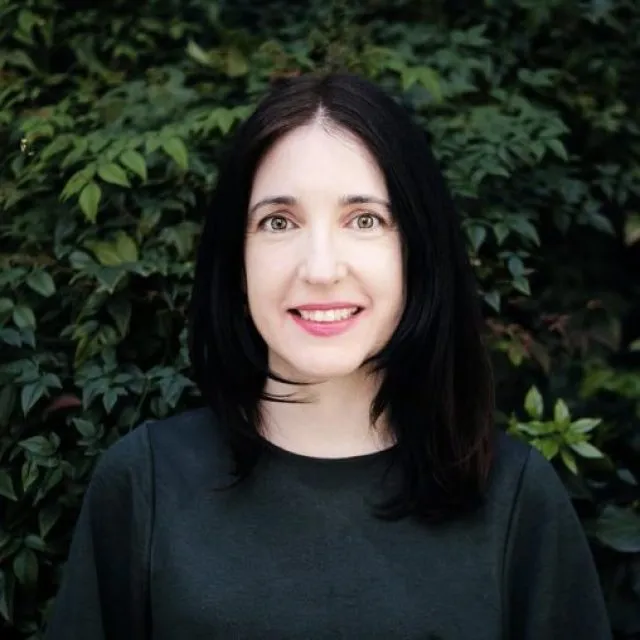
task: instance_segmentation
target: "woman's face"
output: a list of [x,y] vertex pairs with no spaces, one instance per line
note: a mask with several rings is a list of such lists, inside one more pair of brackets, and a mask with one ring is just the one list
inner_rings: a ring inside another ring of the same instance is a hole
[[391,214],[384,176],[366,147],[352,135],[337,129],[328,132],[319,122],[295,129],[280,139],[264,157],[256,173],[251,192],[245,249],[246,288],[250,313],[256,327],[267,345],[271,370],[283,376],[313,382],[347,376],[360,368],[364,361],[387,343],[397,326],[404,305],[401,238]]

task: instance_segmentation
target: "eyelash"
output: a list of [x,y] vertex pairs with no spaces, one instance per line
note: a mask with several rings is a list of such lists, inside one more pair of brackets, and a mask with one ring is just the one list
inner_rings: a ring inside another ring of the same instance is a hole
[[[281,219],[292,224],[283,214],[271,214],[261,220],[258,225],[258,229],[264,230],[273,233],[281,233],[289,229],[277,230],[271,230],[267,228],[267,226],[270,220]],[[378,224],[382,226],[387,225],[387,221],[382,216],[372,212],[364,211],[358,213],[351,219],[350,223],[364,216],[369,216],[378,222]],[[369,230],[368,228],[363,230]]]

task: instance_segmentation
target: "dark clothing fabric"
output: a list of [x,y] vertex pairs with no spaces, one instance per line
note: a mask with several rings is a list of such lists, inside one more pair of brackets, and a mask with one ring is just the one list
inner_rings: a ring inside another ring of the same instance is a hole
[[337,460],[310,458],[270,447],[250,480],[228,491],[215,490],[229,481],[230,458],[209,411],[199,410],[141,426],[122,438],[100,458],[84,500],[46,640],[338,640],[342,639],[391,640],[606,640],[611,637],[603,599],[587,542],[564,488],[552,467],[534,449],[501,434],[486,505],[475,514],[444,525],[428,526],[411,519],[383,523],[371,514],[391,451]]

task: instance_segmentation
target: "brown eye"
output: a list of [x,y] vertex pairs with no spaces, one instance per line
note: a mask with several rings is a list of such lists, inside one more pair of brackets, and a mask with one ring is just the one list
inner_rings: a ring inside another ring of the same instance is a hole
[[282,216],[274,215],[266,218],[260,223],[260,227],[270,232],[281,232],[287,230],[289,225],[289,221]]
[[382,224],[382,220],[377,216],[373,214],[369,213],[363,213],[355,217],[352,223],[359,230],[371,230],[375,229]]

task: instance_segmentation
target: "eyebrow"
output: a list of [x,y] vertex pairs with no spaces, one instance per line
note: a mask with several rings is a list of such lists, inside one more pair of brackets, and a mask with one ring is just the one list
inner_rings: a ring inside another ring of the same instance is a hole
[[[364,195],[358,194],[356,195],[348,195],[342,196],[339,200],[340,206],[347,206],[357,204],[377,204],[383,206],[389,210],[391,209],[390,203],[386,200],[369,195]],[[271,205],[276,205],[295,206],[298,202],[293,196],[283,196],[274,196],[265,198],[259,201],[252,206],[249,211],[249,216],[252,216],[260,208]]]

